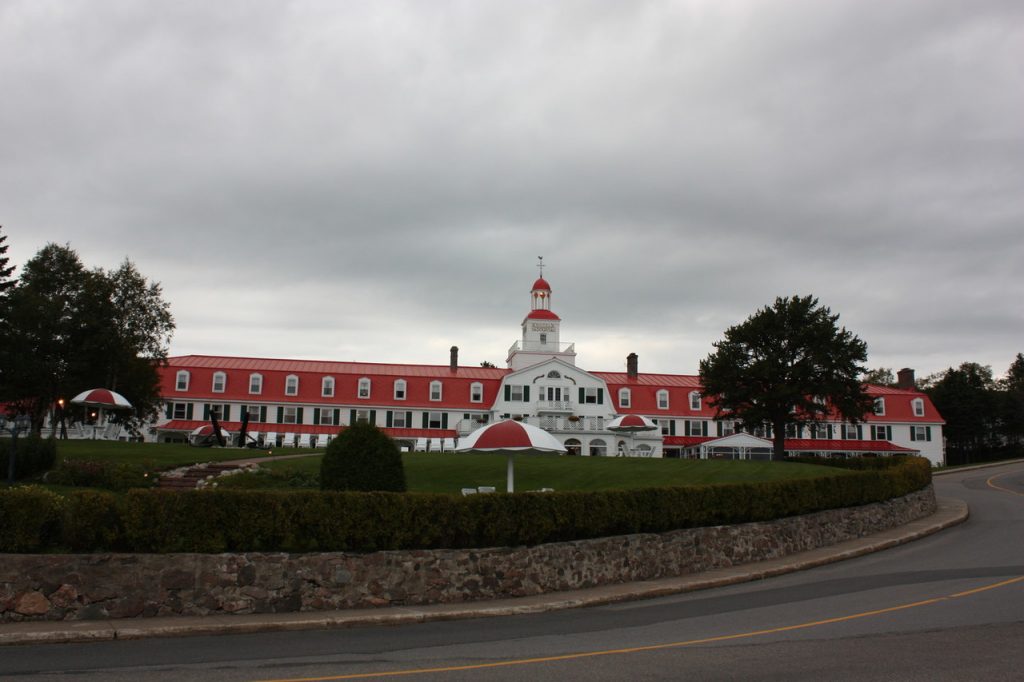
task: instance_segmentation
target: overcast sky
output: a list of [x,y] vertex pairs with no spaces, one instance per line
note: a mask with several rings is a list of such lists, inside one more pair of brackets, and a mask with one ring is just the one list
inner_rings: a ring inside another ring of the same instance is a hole
[[12,261],[22,265],[47,242],[70,243],[88,266],[116,267],[126,256],[162,287],[178,324],[170,352],[446,364],[450,345],[460,346],[462,364],[503,363],[527,310],[537,257],[543,254],[564,341],[575,341],[580,367],[621,371],[629,351],[640,354],[640,371],[693,374],[725,330],[780,296],[814,294],[869,346],[869,366],[914,367],[920,377],[969,360],[991,365],[998,376],[1024,348],[1024,2],[840,1],[538,2],[340,2],[0,0],[0,218]]

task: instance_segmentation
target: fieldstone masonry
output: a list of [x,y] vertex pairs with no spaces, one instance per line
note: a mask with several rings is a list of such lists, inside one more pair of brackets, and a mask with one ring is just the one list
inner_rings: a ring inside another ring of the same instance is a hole
[[504,598],[674,576],[784,556],[885,530],[933,514],[937,506],[932,486],[910,495],[881,503],[756,523],[680,530],[659,534],[638,534],[525,547],[451,550],[382,551],[367,554],[347,553],[286,554],[282,553],[186,554],[0,555],[0,621],[100,619],[176,615],[238,614],[307,611],[456,602]]

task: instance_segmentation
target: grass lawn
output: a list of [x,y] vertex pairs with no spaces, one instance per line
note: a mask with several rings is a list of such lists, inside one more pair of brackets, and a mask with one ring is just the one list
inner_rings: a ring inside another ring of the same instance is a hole
[[[546,487],[558,490],[602,490],[686,485],[712,483],[809,478],[850,473],[844,470],[797,463],[777,463],[752,461],[569,457],[552,456],[522,456],[515,459],[515,487],[518,492]],[[492,486],[500,492],[506,489],[506,460],[505,456],[440,453],[407,453],[403,455],[408,486],[411,491],[458,493],[462,487]],[[319,473],[321,455],[306,458],[268,462],[262,466],[280,472],[297,471]]]
[[[266,450],[231,448],[210,448],[192,447],[184,444],[144,443],[134,443],[93,440],[67,440],[58,442],[58,459],[101,461],[139,464],[154,470],[164,470],[197,463],[261,457],[267,454]],[[276,449],[275,454],[291,454],[323,452],[307,448]]]
[[[558,490],[603,490],[746,481],[769,481],[845,474],[846,470],[796,463],[778,463],[749,461],[571,457],[551,456],[518,456],[515,461],[515,485],[517,491],[551,488]],[[64,459],[102,461],[138,464],[149,470],[164,470],[195,463],[255,458],[268,455],[266,450],[227,448],[198,448],[180,444],[146,444],[81,440],[58,442],[58,457]],[[506,460],[505,456],[443,453],[405,453],[403,457],[409,490],[420,492],[458,493],[462,487],[492,486],[500,492],[506,489]],[[265,462],[262,466],[280,473],[297,472],[319,475],[322,450],[283,448],[272,451],[274,455],[309,453],[310,457]]]

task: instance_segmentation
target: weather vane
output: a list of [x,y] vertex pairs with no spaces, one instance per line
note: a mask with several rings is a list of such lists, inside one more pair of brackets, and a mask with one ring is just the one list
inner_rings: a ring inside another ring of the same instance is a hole
[[538,266],[540,274],[540,277],[543,278],[543,270],[544,266],[543,261],[543,256],[538,256]]

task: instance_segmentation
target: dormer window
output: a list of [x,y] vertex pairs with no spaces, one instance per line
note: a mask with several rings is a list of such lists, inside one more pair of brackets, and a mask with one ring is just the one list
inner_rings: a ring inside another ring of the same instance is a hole
[[631,407],[631,393],[630,389],[626,388],[619,389],[619,403],[620,407],[627,408]]
[[358,392],[357,394],[359,399],[366,399],[370,398],[371,392],[371,379],[364,377],[359,379],[358,386]]
[[442,382],[438,381],[434,381],[430,383],[429,398],[430,401],[442,401]]
[[407,391],[407,382],[403,379],[397,379],[394,383],[394,400],[405,400]]
[[658,409],[666,410],[669,409],[669,392],[666,390],[659,390],[657,393],[657,405]]
[[176,391],[186,391],[189,389],[190,377],[190,372],[183,370],[179,370],[176,375]]
[[690,410],[697,411],[701,410],[702,400],[701,394],[697,391],[694,391],[689,394]]
[[912,401],[912,405],[913,413],[915,417],[921,417],[925,416],[924,400],[920,398],[917,398]]
[[322,397],[333,397],[335,393],[335,378],[328,376],[322,378]]
[[212,392],[219,393],[224,393],[226,386],[226,373],[218,371],[213,374],[212,383]]
[[295,375],[288,375],[285,380],[285,395],[291,396],[295,396],[298,394],[299,382],[299,378]]
[[262,384],[263,378],[261,374],[250,374],[249,381],[249,394],[261,394],[262,390]]
[[479,403],[483,402],[483,384],[479,382],[473,382],[470,387],[470,401],[474,403]]
[[873,411],[874,415],[879,416],[885,416],[885,398],[875,398],[873,406]]

